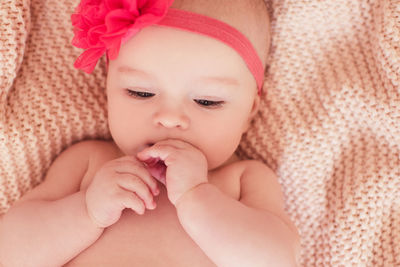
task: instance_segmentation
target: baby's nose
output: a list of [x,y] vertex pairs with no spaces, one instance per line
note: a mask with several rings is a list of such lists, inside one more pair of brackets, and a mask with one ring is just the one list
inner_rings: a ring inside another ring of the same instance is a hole
[[167,128],[178,128],[184,130],[188,129],[190,121],[187,115],[184,114],[182,110],[180,110],[177,108],[163,108],[165,109],[161,109],[154,114],[154,124],[157,126],[161,126]]

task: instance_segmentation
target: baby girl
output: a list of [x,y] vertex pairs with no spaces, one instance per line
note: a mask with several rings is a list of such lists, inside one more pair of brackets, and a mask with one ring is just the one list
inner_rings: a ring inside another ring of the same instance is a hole
[[6,213],[0,224],[0,261],[5,266],[239,266],[296,266],[299,252],[298,232],[284,211],[283,195],[274,173],[263,163],[253,160],[240,160],[234,155],[243,134],[249,128],[259,106],[269,44],[268,17],[264,0],[82,0],[71,18],[74,26],[74,45],[84,49],[74,66],[90,73],[103,55],[107,57],[107,92],[109,126],[113,141],[82,141],[68,148],[55,160],[42,183],[24,196]]

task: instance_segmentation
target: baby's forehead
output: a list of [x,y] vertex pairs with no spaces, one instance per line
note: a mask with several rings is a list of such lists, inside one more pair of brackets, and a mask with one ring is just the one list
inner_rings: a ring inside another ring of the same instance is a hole
[[[148,73],[154,73],[154,76],[161,76],[164,81],[171,79],[182,78],[188,77],[193,79],[197,77],[231,77],[236,78],[230,80],[240,80],[242,84],[254,83],[256,80],[243,57],[234,49],[220,40],[201,34],[173,27],[166,27],[158,25],[153,25],[143,29],[136,35],[121,46],[118,58],[116,60],[118,66],[127,66],[134,69],[141,69]],[[229,80],[227,79],[211,79],[214,80]],[[171,77],[163,77],[167,75]]]
[[241,32],[253,45],[262,61],[264,69],[268,55],[270,43],[270,27],[268,10],[264,0],[184,0],[175,0],[171,7],[204,15],[221,21],[231,26]]

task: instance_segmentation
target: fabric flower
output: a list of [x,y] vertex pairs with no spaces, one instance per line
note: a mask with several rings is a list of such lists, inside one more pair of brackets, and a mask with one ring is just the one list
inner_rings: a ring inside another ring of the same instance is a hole
[[163,18],[172,4],[174,0],[82,0],[75,10],[75,13],[71,15],[71,20],[74,27],[74,36],[72,43],[75,47],[86,49],[76,60],[74,66],[90,74],[95,67],[100,57],[106,53],[111,60],[117,58],[121,44],[128,40],[137,33],[140,29],[158,22]]

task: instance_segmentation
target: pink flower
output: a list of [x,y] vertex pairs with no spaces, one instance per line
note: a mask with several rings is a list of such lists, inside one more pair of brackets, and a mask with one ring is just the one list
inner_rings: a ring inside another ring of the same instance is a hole
[[74,66],[88,73],[92,72],[100,57],[107,53],[111,60],[117,58],[121,44],[128,40],[144,27],[155,24],[163,18],[172,4],[174,0],[82,0],[71,17],[72,24],[74,27],[74,36],[72,43],[75,47],[86,49],[78,58],[75,62]]

